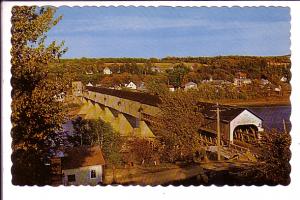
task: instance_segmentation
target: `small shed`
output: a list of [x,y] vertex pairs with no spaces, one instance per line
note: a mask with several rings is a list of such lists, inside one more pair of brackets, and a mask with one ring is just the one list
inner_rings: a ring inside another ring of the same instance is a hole
[[89,147],[91,146],[81,146],[79,147],[74,147],[65,151],[64,153],[64,157],[61,158],[62,180],[63,185],[97,185],[103,181],[103,167],[105,163],[100,146]]

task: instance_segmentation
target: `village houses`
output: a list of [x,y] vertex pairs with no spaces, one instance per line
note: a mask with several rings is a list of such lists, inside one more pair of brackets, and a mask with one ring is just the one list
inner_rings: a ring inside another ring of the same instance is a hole
[[252,82],[252,80],[248,78],[247,79],[247,74],[243,72],[238,72],[237,74],[236,72],[236,77],[234,79],[234,85],[237,86],[245,85],[253,83]]
[[103,69],[103,73],[104,75],[108,75],[112,74],[112,70],[111,72],[110,68],[106,67]]

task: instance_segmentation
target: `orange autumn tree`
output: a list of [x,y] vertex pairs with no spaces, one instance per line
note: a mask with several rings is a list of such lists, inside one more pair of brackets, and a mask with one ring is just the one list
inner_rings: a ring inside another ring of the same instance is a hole
[[199,132],[200,127],[203,125],[203,115],[199,111],[197,106],[198,98],[196,93],[192,92],[176,91],[178,92],[168,93],[161,97],[162,102],[159,106],[162,112],[154,119],[153,128],[156,135],[164,147],[163,160],[173,161],[182,159],[186,160],[193,157],[194,153],[201,150],[202,144]]
[[45,164],[49,158],[51,151],[58,139],[57,132],[61,129],[61,125],[64,119],[61,103],[55,101],[54,96],[63,91],[63,86],[57,79],[56,81],[48,79],[48,65],[52,62],[56,62],[61,55],[67,50],[63,48],[63,43],[59,45],[53,42],[46,46],[45,41],[46,37],[45,33],[58,23],[62,17],[54,18],[55,9],[51,7],[35,7],[17,6],[12,8],[12,26],[11,30],[12,36],[11,40],[12,44],[11,54],[12,56],[11,63],[12,65],[11,70],[12,76],[11,80],[12,90],[12,105],[11,103],[12,113],[11,117],[12,125],[11,133],[12,137],[12,182],[16,185],[42,185],[47,184],[48,176]]

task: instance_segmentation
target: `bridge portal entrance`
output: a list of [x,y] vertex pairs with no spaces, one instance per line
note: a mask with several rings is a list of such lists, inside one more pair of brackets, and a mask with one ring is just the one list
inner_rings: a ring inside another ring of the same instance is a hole
[[243,125],[239,125],[234,129],[233,136],[234,141],[237,141],[249,143],[255,142],[256,140],[260,139],[259,131],[257,126],[253,124],[245,124]]

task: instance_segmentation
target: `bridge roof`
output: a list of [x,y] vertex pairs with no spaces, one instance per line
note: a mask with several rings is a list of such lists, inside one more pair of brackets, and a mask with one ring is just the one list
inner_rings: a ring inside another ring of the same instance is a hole
[[87,86],[88,91],[96,92],[113,96],[139,102],[144,104],[154,106],[158,106],[159,103],[161,103],[160,97],[156,95],[146,94],[148,93],[135,92],[120,90],[110,89],[106,88],[98,87]]
[[[263,120],[261,117],[254,113],[250,110],[244,107],[238,107],[223,105],[219,105],[220,111],[220,120],[224,122],[228,122],[232,121],[235,118],[241,113],[245,110],[249,111],[251,113],[260,119]],[[216,117],[216,111],[213,111],[217,108],[216,104],[203,102],[199,102],[198,104],[198,108],[200,108],[200,112],[202,112],[205,117],[215,119]]]

